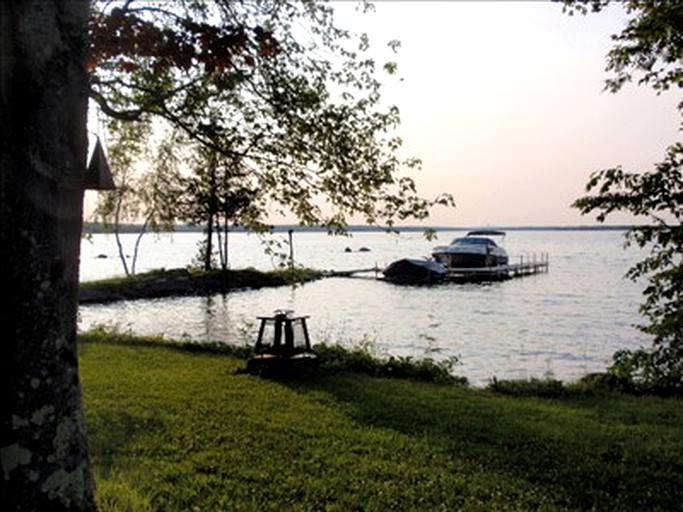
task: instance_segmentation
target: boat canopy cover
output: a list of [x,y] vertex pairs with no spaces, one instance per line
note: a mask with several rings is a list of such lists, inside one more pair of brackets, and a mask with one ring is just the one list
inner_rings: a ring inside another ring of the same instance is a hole
[[447,272],[445,268],[438,262],[431,260],[414,259],[410,258],[403,258],[405,259],[397,260],[388,266],[383,273],[387,274],[408,272],[420,269],[437,274],[446,274]]
[[384,276],[389,280],[397,283],[414,284],[437,282],[443,279],[447,275],[447,270],[438,262],[431,260],[423,260],[407,258],[392,262],[383,272]]

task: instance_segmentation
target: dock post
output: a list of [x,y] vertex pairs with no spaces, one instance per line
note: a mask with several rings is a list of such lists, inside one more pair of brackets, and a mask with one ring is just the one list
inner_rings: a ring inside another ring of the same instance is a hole
[[293,237],[293,229],[289,229],[288,231],[289,243],[289,253],[290,251],[289,259],[289,263],[290,269],[294,269],[294,258]]

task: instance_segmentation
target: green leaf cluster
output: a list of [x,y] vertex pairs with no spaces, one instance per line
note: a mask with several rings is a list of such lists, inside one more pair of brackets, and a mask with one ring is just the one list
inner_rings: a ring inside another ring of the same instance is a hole
[[654,1],[648,0],[627,0],[616,2],[612,0],[561,0],[564,4],[565,11],[571,14],[576,13],[600,12],[615,3],[625,10],[627,17],[626,25],[620,33],[611,36],[614,44],[607,54],[607,71],[614,74],[606,80],[606,89],[615,93],[636,77],[638,85],[649,85],[659,92],[683,86],[683,37],[681,30],[683,23],[683,3],[679,0]]
[[[248,190],[250,209],[244,223],[259,226],[269,214],[294,214],[303,225],[327,225],[331,231],[343,230],[351,216],[360,216],[366,223],[392,225],[398,220],[426,218],[432,205],[454,205],[448,193],[433,199],[420,198],[413,178],[405,174],[419,169],[419,159],[401,156],[402,141],[396,132],[400,123],[399,108],[382,103],[382,78],[396,73],[396,63],[379,64],[369,56],[370,39],[335,26],[333,3],[313,1],[245,2],[176,0],[172,2],[95,2],[93,20],[95,62],[92,69],[91,96],[104,114],[126,121],[148,118],[163,129],[182,131],[187,139],[182,150],[194,154],[209,151],[239,168],[239,179],[230,190],[230,203],[245,197],[238,190]],[[195,187],[191,202],[206,203],[206,185]],[[199,182],[206,183],[206,164],[203,171],[193,171]],[[175,59],[167,47],[174,43],[182,50]],[[390,47],[396,51],[398,43],[392,40]],[[205,55],[213,48],[213,58]],[[221,48],[212,46],[218,40]]]
[[443,384],[467,385],[467,379],[454,375],[454,368],[459,362],[458,357],[453,357],[439,361],[428,358],[417,359],[410,357],[391,356],[385,357],[379,357],[366,347],[361,346],[346,348],[339,345],[332,345],[321,343],[314,345],[313,349],[319,360],[320,369],[324,372],[339,371],[349,371],[377,377],[392,378],[405,378],[413,380]]
[[[653,337],[653,348],[617,352],[611,372],[617,376],[631,381],[631,387],[637,390],[664,393],[683,393],[683,223],[683,143],[675,142],[667,148],[665,159],[649,172],[627,172],[617,167],[593,173],[585,189],[590,194],[575,201],[574,206],[584,213],[597,212],[598,221],[603,222],[613,212],[626,212],[645,220],[646,224],[633,227],[627,234],[627,245],[634,244],[649,251],[648,256],[631,268],[626,276],[635,281],[645,280],[647,284],[644,291],[645,300],[640,309],[647,322],[639,328]],[[639,84],[649,85],[659,93],[673,88],[679,90],[683,87],[683,0],[656,2],[641,0],[629,0],[619,3],[625,10],[629,20],[622,32],[611,37],[615,44],[609,52],[607,70],[614,74],[606,81],[606,89],[614,93],[637,75]],[[583,1],[567,0],[564,7],[571,12],[599,12],[611,3],[606,0]],[[683,101],[678,109],[683,111]]]

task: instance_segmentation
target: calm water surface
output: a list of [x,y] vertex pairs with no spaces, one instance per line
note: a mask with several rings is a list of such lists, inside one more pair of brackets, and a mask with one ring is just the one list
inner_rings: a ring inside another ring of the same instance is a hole
[[[552,375],[563,380],[574,380],[587,373],[603,370],[616,350],[647,345],[650,341],[632,326],[641,320],[637,311],[643,287],[622,278],[629,266],[640,258],[637,250],[623,250],[623,231],[509,231],[504,243],[513,261],[523,254],[549,252],[550,273],[485,285],[448,284],[431,287],[402,287],[371,278],[328,278],[298,287],[243,291],[215,296],[135,301],[105,305],[89,305],[80,307],[80,329],[104,323],[137,333],[244,344],[255,341],[257,316],[269,315],[276,309],[288,309],[310,316],[309,324],[312,340],[349,345],[364,343],[380,354],[435,358],[459,357],[462,364],[456,370],[476,385],[486,384],[491,377],[512,378]],[[321,233],[294,233],[294,256],[298,264],[316,268],[342,270],[385,266],[397,258],[427,256],[432,246],[446,243],[463,232],[442,230],[437,241],[427,242],[420,233],[356,233],[351,237],[330,237]],[[194,259],[199,234],[182,233],[159,238],[149,234],[143,239],[137,271],[187,266]],[[109,235],[95,235],[90,241],[84,240],[82,248],[81,279],[88,280],[122,274],[115,242]],[[272,269],[278,261],[264,254],[260,238],[239,232],[230,238],[231,267]],[[125,241],[131,253],[134,236],[127,235]],[[284,242],[285,234],[274,237]]]

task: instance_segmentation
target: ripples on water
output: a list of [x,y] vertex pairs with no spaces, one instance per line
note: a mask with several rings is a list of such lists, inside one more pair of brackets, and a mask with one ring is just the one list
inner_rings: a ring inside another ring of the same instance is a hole
[[[550,373],[563,380],[574,380],[587,373],[604,370],[615,350],[636,347],[650,342],[632,326],[640,320],[638,313],[642,287],[622,278],[629,266],[639,259],[636,250],[623,250],[623,232],[607,231],[509,231],[505,243],[513,261],[522,254],[548,252],[550,256],[550,273],[485,285],[467,284],[447,284],[431,287],[402,287],[369,278],[329,278],[297,287],[243,291],[225,295],[137,301],[104,305],[89,305],[80,307],[80,329],[107,323],[136,333],[240,343],[255,342],[257,316],[270,315],[274,309],[291,309],[300,314],[310,315],[309,326],[312,340],[350,345],[366,343],[379,353],[439,359],[457,355],[462,363],[457,371],[476,385],[487,383],[491,377],[506,378],[540,377]],[[396,258],[428,256],[431,246],[446,243],[462,232],[440,232],[438,242],[428,242],[418,232],[393,235],[382,233],[358,233],[350,238],[329,237],[321,233],[295,233],[294,242],[296,262],[313,268],[339,270],[385,266]],[[167,237],[147,236],[143,241],[138,269],[186,267],[195,256],[198,234],[182,233]],[[84,281],[122,273],[112,237],[96,234],[91,241],[83,241],[81,274]],[[233,268],[253,267],[270,270],[275,263],[264,254],[258,237],[239,233],[231,236],[231,261]],[[360,247],[369,247],[371,252],[358,252]]]

